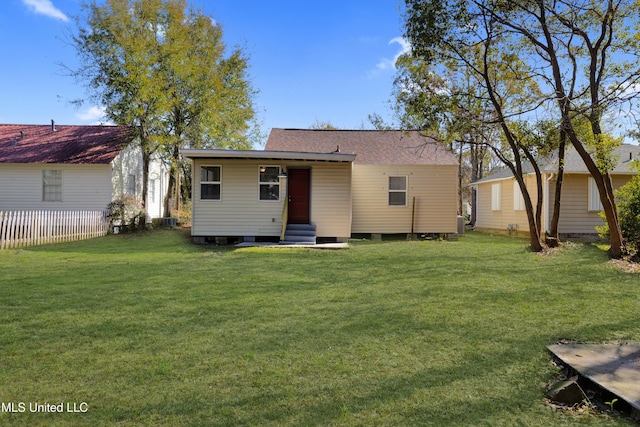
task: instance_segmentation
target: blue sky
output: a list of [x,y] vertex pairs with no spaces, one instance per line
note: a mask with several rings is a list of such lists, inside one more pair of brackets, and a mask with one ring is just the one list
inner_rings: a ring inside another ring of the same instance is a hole
[[[263,132],[267,132],[273,127],[308,128],[317,121],[328,122],[340,128],[355,129],[369,126],[368,115],[375,112],[389,119],[389,102],[394,73],[393,60],[407,47],[401,38],[402,28],[399,0],[326,0],[319,2],[308,2],[297,0],[189,0],[189,4],[199,7],[223,27],[224,40],[229,47],[239,46],[250,56],[250,80],[257,91],[256,105]],[[58,64],[63,63],[73,67],[77,64],[74,48],[64,41],[69,32],[75,29],[74,17],[80,13],[81,0],[3,0],[0,9],[0,97],[0,123],[48,124],[52,118],[59,124],[93,124],[100,121],[100,106],[87,103],[78,108],[71,104],[72,99],[87,98],[85,88],[77,84]]]

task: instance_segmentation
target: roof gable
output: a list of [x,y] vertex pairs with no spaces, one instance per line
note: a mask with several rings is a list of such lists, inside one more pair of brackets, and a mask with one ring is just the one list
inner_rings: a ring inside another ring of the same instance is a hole
[[303,152],[314,153],[329,153],[356,154],[355,164],[395,165],[457,165],[457,161],[454,155],[443,145],[431,138],[424,136],[417,131],[340,130],[287,129],[273,128],[270,134],[264,150],[273,151]]
[[49,163],[72,164],[108,164],[115,158],[129,141],[130,128],[125,126],[95,126],[55,125],[55,131],[53,125],[26,125],[0,124],[0,163]]

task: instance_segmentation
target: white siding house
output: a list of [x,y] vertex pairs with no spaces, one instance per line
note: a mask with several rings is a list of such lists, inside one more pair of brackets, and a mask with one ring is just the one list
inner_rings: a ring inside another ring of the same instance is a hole
[[[142,197],[142,158],[139,148],[129,142],[129,128],[120,126],[52,126],[34,125],[0,125],[0,211],[32,210],[62,211],[81,210],[104,210],[113,199],[125,194]],[[166,172],[159,161],[152,163],[150,177],[156,179],[156,196],[166,190]],[[154,218],[161,217],[161,211],[152,200],[147,204],[149,217]]]

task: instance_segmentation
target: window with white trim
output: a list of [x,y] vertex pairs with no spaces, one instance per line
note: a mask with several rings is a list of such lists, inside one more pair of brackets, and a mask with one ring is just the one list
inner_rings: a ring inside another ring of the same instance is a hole
[[221,166],[201,166],[200,171],[200,200],[221,200]]
[[491,188],[492,192],[491,203],[493,212],[494,211],[500,211],[501,209],[501,183],[494,183]]
[[597,185],[593,177],[589,176],[588,179],[588,211],[602,211],[603,209]]
[[407,206],[407,176],[389,176],[388,191],[388,206]]
[[280,166],[273,166],[259,165],[259,200],[264,201],[280,201],[280,181],[279,176],[281,171]]
[[513,184],[514,200],[513,209],[516,211],[521,211],[525,210],[525,204],[523,195],[519,185],[518,181],[514,181]]
[[62,202],[62,170],[43,170],[43,201],[48,202]]

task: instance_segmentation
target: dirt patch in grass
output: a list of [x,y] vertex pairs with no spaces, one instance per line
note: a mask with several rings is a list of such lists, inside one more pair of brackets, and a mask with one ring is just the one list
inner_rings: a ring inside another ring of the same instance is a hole
[[640,273],[640,263],[624,259],[613,259],[608,262],[612,267],[620,271],[628,273]]

